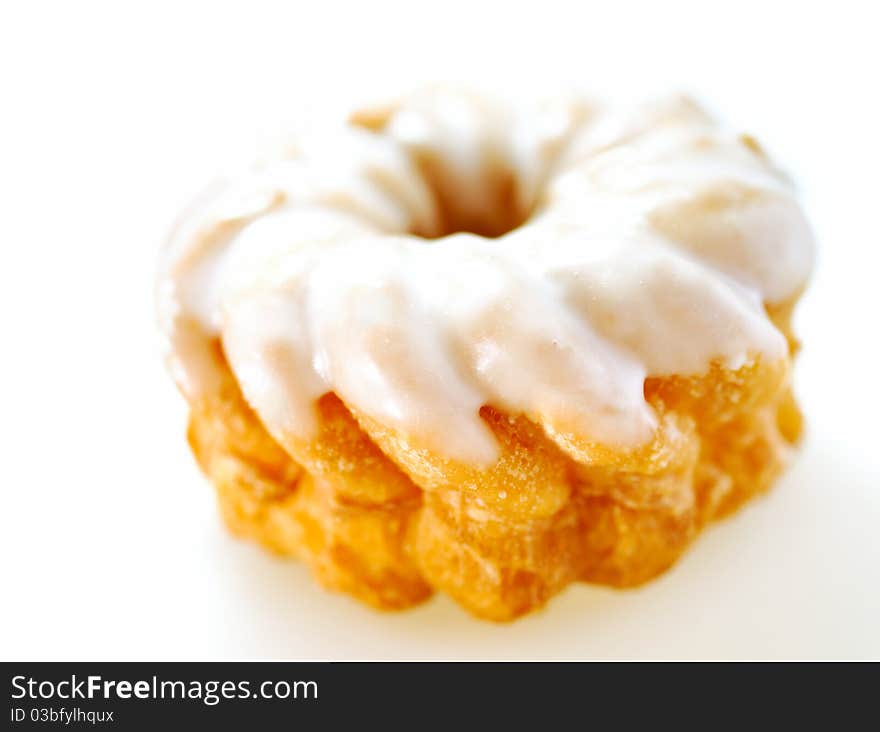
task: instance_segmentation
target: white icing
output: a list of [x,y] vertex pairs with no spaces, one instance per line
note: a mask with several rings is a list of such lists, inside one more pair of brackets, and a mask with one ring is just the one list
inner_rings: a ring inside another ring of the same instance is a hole
[[[243,393],[274,436],[309,438],[315,427],[314,401],[331,390],[354,410],[395,428],[406,440],[463,461],[486,464],[496,457],[496,445],[478,413],[483,404],[531,416],[562,444],[573,436],[630,447],[649,441],[657,421],[642,392],[646,376],[702,373],[714,358],[736,367],[752,357],[783,358],[787,344],[762,307],[792,297],[804,284],[812,263],[813,239],[788,183],[754,147],[725,133],[687,99],[627,111],[611,110],[577,99],[525,110],[447,91],[421,93],[397,106],[377,134],[350,126],[322,140],[305,141],[294,157],[264,164],[208,195],[174,232],[159,277],[160,315],[175,375],[189,399],[214,386],[209,343],[219,337]],[[512,219],[501,203],[518,208],[524,224],[494,240],[463,232],[431,240],[451,220]],[[504,199],[499,181],[516,184]]]

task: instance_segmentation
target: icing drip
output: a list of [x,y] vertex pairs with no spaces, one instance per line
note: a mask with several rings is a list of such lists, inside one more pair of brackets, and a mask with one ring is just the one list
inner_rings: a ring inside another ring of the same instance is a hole
[[182,222],[170,240],[159,278],[160,317],[175,377],[190,400],[215,387],[213,344],[218,338],[246,397],[276,439],[308,438],[315,426],[314,401],[333,391],[352,409],[388,425],[414,444],[466,462],[488,464],[496,457],[494,440],[478,415],[483,404],[528,415],[552,434],[632,447],[650,440],[657,421],[642,392],[646,376],[703,373],[714,358],[736,367],[752,357],[785,358],[788,345],[764,312],[764,303],[782,303],[802,288],[812,264],[813,238],[787,181],[749,139],[730,136],[687,99],[632,110],[616,110],[576,99],[524,110],[445,90],[422,93],[370,118],[369,130],[351,124],[324,139],[305,141],[296,155],[260,166],[209,193]]

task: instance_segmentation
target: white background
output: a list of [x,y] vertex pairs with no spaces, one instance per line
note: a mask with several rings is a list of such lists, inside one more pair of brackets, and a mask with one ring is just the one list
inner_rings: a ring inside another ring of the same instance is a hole
[[[2,590],[0,652],[5,659],[290,658],[673,658],[880,657],[880,474],[877,329],[880,220],[877,18],[869,15],[872,3],[672,2],[388,2],[353,3],[76,3],[5,2],[0,11],[0,308],[2,315]],[[797,380],[810,429],[799,458],[772,494],[706,534],[674,570],[642,590],[620,593],[580,585],[569,590],[543,612],[508,627],[475,622],[442,597],[410,613],[381,615],[314,586],[302,565],[272,558],[227,536],[219,524],[211,489],[195,468],[184,441],[185,405],[161,367],[154,326],[152,282],[157,250],[180,206],[229,161],[299,120],[429,80],[459,80],[528,91],[574,85],[628,98],[682,88],[695,93],[727,120],[756,134],[798,180],[820,242],[817,272],[796,321],[805,343]]]

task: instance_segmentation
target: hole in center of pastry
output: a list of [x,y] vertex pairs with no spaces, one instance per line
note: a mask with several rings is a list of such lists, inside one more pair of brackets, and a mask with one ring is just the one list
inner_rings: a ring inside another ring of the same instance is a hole
[[528,220],[530,211],[519,203],[518,189],[519,183],[514,172],[499,166],[483,176],[472,186],[464,188],[444,175],[444,162],[425,157],[418,161],[421,171],[435,198],[440,221],[436,232],[430,235],[419,232],[414,233],[427,239],[437,239],[460,233],[468,233],[487,238],[498,238],[516,229]]
[[[459,154],[424,142],[413,146],[406,152],[433,196],[436,214],[430,230],[410,230],[410,234],[429,240],[438,240],[455,234],[468,233],[487,238],[499,238],[523,225],[529,219],[535,204],[526,200],[534,196],[523,195],[522,182],[509,160],[505,160],[502,152],[490,148],[482,150],[469,164],[462,165]],[[384,134],[392,113],[389,109],[357,111],[349,120],[352,124],[376,134]]]

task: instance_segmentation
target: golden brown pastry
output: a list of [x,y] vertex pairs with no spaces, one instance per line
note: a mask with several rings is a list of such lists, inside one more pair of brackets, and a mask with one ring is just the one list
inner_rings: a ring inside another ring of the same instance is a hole
[[813,239],[788,183],[751,138],[728,134],[690,101],[677,99],[623,111],[574,98],[523,108],[461,92],[433,88],[386,107],[355,114],[349,122],[212,190],[178,225],[161,266],[158,295],[172,372],[191,406],[189,441],[201,466],[217,488],[223,517],[233,532],[308,562],[320,582],[385,610],[408,607],[442,590],[478,617],[506,621],[539,607],[573,580],[631,587],[669,568],[703,526],[772,485],[802,428],[789,381],[796,344],[788,319],[811,270]]

